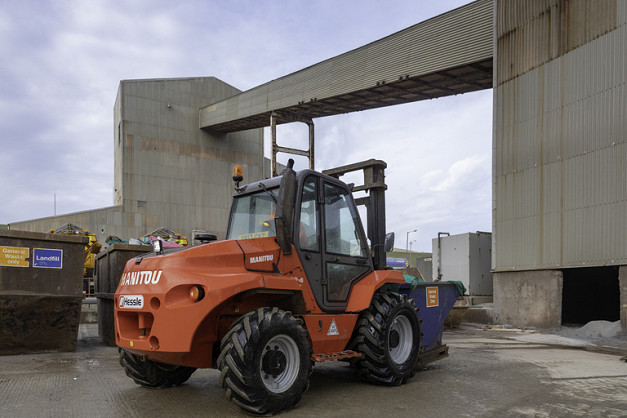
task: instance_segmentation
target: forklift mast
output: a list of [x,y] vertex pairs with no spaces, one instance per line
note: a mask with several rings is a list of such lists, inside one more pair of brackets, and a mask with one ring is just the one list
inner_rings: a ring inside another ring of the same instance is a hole
[[[385,183],[385,171],[387,164],[381,160],[370,159],[365,161],[322,171],[322,173],[338,179],[345,174],[354,172],[363,171],[364,184],[360,186],[355,186],[351,187],[353,194],[363,191],[368,193],[367,197],[355,198],[355,204],[366,206],[367,220],[367,236],[371,244],[371,250],[373,261],[373,266],[375,270],[382,270],[386,268],[386,247],[390,247],[389,241],[393,239],[393,235],[386,236],[385,199],[385,191],[388,187]],[[386,246],[386,239],[388,242]]]
[[[356,205],[365,205],[367,214],[367,236],[370,241],[373,266],[375,270],[382,270],[386,268],[386,251],[393,250],[394,233],[386,234],[385,205],[385,191],[388,187],[385,183],[385,171],[387,164],[381,160],[372,159],[365,161],[322,171],[322,173],[338,179],[345,174],[358,171],[363,171],[364,185],[351,188],[353,193],[363,191],[368,193],[368,197],[354,198]],[[278,176],[276,157],[278,152],[304,156],[309,160],[309,169],[314,171],[314,127],[313,120],[309,118],[302,119],[296,118],[291,115],[279,112],[272,112],[270,119],[272,146],[272,176]],[[303,150],[279,146],[277,142],[277,136],[276,127],[277,123],[285,123],[287,122],[302,122],[307,124],[309,136],[309,150]],[[282,250],[289,254],[292,250],[283,245]],[[280,216],[279,222],[285,222],[286,216]],[[295,182],[290,178],[291,188]],[[293,159],[288,171],[292,169]]]

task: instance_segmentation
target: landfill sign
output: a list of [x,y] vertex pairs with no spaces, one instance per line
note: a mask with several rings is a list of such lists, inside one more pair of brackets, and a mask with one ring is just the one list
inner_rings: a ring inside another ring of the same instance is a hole
[[59,249],[51,249],[35,248],[33,251],[34,258],[33,259],[33,267],[46,268],[62,269],[63,250]]
[[28,259],[30,255],[30,249],[26,247],[20,247],[0,246],[0,266],[15,267],[29,267],[29,263]]
[[439,306],[439,296],[438,287],[427,287],[426,290],[426,306],[429,307],[435,307]]

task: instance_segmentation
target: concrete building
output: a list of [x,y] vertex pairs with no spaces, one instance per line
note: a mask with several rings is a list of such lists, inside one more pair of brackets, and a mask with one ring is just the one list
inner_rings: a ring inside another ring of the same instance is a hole
[[11,229],[45,232],[70,222],[96,233],[101,243],[111,234],[124,239],[137,238],[160,227],[166,227],[191,239],[191,230],[205,230],[224,238],[233,185],[232,170],[234,164],[242,164],[246,181],[255,181],[263,178],[263,133],[260,129],[228,134],[216,134],[198,128],[198,108],[236,94],[241,91],[213,77],[176,79],[128,80],[120,82],[114,109],[114,206],[105,208],[10,224]]
[[554,328],[564,322],[582,323],[594,319],[622,320],[627,327],[627,178],[625,170],[627,159],[627,0],[479,0],[338,56],[241,93],[214,78],[132,81],[121,82],[115,109],[115,206],[62,217],[12,224],[10,228],[42,231],[67,221],[93,229],[101,239],[112,233],[123,237],[138,236],[162,225],[188,234],[194,227],[223,235],[230,192],[230,169],[234,163],[244,164],[247,181],[262,178],[262,127],[269,126],[271,115],[279,124],[492,88],[494,92],[493,150],[493,212],[492,261],[496,322]]

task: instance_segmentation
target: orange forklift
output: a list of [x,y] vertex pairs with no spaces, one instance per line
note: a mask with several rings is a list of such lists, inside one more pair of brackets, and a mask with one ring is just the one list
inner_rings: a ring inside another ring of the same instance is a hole
[[[406,282],[401,272],[386,269],[386,252],[393,248],[393,234],[385,234],[384,161],[371,160],[319,173],[312,170],[294,171],[291,159],[280,176],[241,186],[241,167],[237,166],[234,175],[236,184],[225,241],[217,241],[214,235],[200,234],[195,237],[205,243],[191,248],[162,249],[156,240],[154,252],[128,260],[115,295],[115,323],[121,363],[127,375],[140,385],[148,387],[168,387],[183,384],[197,368],[216,368],[220,370],[220,384],[226,391],[227,397],[248,413],[267,415],[291,409],[299,402],[307,389],[314,362],[345,359],[366,381],[387,385],[401,385],[413,376],[421,356],[421,325],[414,300],[397,289]],[[356,187],[340,181],[340,176],[353,171],[364,171],[364,185]],[[357,203],[366,205],[368,237],[362,227],[353,192],[367,192]]]

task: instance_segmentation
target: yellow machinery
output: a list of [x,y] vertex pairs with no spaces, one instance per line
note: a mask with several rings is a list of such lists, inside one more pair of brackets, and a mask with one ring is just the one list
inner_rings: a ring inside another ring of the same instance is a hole
[[87,296],[91,296],[93,294],[92,289],[92,283],[95,265],[95,255],[98,254],[102,246],[98,243],[96,235],[80,227],[70,223],[68,223],[58,228],[49,230],[51,233],[69,235],[83,235],[89,237],[89,242],[85,247],[84,278],[90,283],[87,283],[85,290]]

